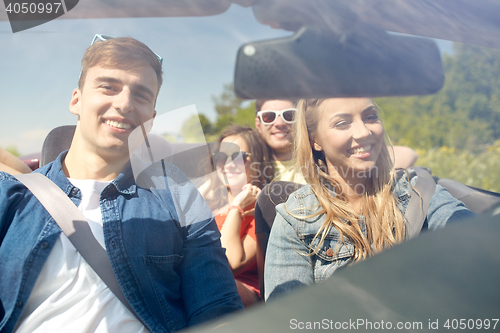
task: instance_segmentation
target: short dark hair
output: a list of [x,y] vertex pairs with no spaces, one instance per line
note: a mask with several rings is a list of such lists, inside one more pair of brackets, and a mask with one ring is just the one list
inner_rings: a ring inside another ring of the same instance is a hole
[[[276,100],[274,99],[257,99],[255,102],[255,113],[256,113],[262,110],[262,108],[263,104],[267,102],[267,101],[271,101]],[[296,105],[297,100],[283,99],[285,101],[289,101],[295,105]],[[275,99],[277,100],[281,100],[282,99]]]
[[101,66],[105,68],[116,68],[126,70],[151,66],[156,74],[158,82],[158,91],[162,83],[162,67],[155,53],[147,46],[143,43],[131,37],[120,37],[106,40],[107,41],[97,41],[86,50],[81,62],[81,71],[80,78],[78,82],[78,88],[82,91],[85,82],[87,71],[94,66]]

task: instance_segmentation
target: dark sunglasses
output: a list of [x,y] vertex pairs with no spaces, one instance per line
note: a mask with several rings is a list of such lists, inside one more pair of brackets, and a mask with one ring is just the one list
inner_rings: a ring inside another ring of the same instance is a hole
[[270,110],[266,110],[258,111],[257,114],[261,122],[267,125],[272,125],[277,120],[278,116],[281,116],[282,120],[286,123],[291,124],[295,122],[295,117],[297,110],[298,109],[292,108],[288,109],[285,109],[280,111]]
[[[218,167],[224,167],[229,157],[231,159],[228,163],[232,162],[238,165],[238,164],[241,165],[245,163],[251,155],[251,153],[247,152],[235,152],[229,155],[223,152],[216,152],[212,154],[213,163]],[[237,157],[242,156],[241,160]]]

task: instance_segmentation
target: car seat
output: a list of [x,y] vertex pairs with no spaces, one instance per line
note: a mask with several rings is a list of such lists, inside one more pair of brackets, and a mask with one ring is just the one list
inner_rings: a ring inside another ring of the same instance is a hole
[[59,154],[63,151],[68,150],[71,144],[74,134],[76,127],[75,125],[67,125],[55,128],[49,132],[44,141],[42,147],[40,159],[40,167],[41,167],[55,160]]
[[468,209],[478,214],[485,212],[494,206],[500,203],[500,193],[489,191],[468,186],[457,181],[443,178],[437,180],[437,184],[438,184],[446,188],[450,193],[450,194],[464,203]]

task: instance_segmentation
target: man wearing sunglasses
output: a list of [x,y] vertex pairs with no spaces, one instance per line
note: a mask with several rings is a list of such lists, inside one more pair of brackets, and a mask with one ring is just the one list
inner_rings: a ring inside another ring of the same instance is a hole
[[294,101],[288,100],[257,100],[255,103],[256,112],[255,125],[261,136],[271,150],[274,160],[274,167],[276,175],[275,180],[291,181],[301,183],[305,183],[303,177],[295,170],[292,158],[293,139],[291,132],[292,124],[294,123],[296,110]]
[[0,173],[0,332],[61,332],[84,331],[115,332],[172,332],[243,308],[224,251],[220,246],[219,233],[211,212],[197,190],[177,168],[166,163],[154,180],[158,187],[140,186],[130,164],[129,136],[135,129],[144,131],[144,123],[156,117],[155,104],[162,81],[162,59],[142,43],[134,39],[97,35],[83,57],[78,88],[73,91],[69,108],[78,118],[75,132],[69,151],[61,153],[55,161],[37,170],[58,185],[83,213],[96,240],[105,249],[120,288],[133,311],[127,309],[81,256],[41,204],[25,187],[9,174]]

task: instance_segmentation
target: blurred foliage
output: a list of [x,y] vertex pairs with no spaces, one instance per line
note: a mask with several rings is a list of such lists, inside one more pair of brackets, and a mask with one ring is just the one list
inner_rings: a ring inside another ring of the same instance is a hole
[[17,157],[21,156],[20,155],[20,152],[18,150],[16,146],[12,145],[10,146],[9,146],[5,148],[4,149],[13,155]]
[[202,114],[198,115],[194,115],[187,119],[183,124],[180,131],[183,138],[183,142],[192,143],[202,142],[205,140],[204,136],[213,134],[214,130],[212,125],[210,121],[207,117]]
[[216,121],[212,124],[209,119],[202,115],[200,115],[200,122],[203,116],[209,124],[205,125],[202,123],[206,141],[209,142],[215,142],[221,132],[230,125],[235,124],[246,126],[254,127],[255,121],[255,102],[251,102],[245,101],[237,97],[234,92],[232,83],[228,83],[223,86],[223,90],[219,96],[212,96],[214,103],[214,107],[218,115]]
[[422,96],[378,98],[374,100],[383,110],[382,118],[386,130],[394,144],[409,146],[413,148],[427,149],[444,146],[462,149],[477,153],[481,151],[484,145],[489,145],[500,138],[500,50],[461,44],[455,44],[455,52],[453,56],[445,55],[443,59],[443,65],[446,77],[445,85],[438,93],[428,96]]
[[232,82],[224,85],[222,93],[218,96],[211,96],[218,116],[234,115],[243,102],[243,100],[239,98],[235,95]]
[[416,165],[428,167],[432,170],[432,174],[440,178],[448,178],[456,180],[470,186],[476,187],[496,192],[500,192],[500,174],[499,170],[500,162],[500,140],[497,140],[495,143],[487,147],[483,147],[482,151],[476,153],[451,147],[444,146],[427,150],[421,149],[416,149],[419,156]]

